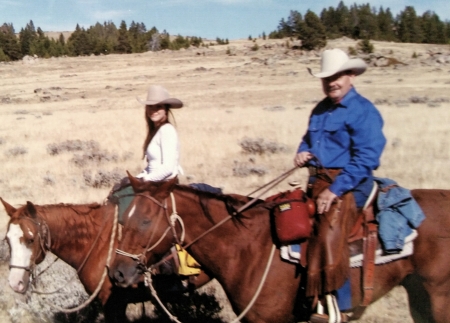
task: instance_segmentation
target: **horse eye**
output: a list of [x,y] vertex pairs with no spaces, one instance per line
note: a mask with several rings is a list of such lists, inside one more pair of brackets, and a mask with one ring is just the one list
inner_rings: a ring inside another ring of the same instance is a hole
[[151,222],[152,221],[148,219],[144,219],[146,220],[143,220],[143,224],[145,225],[149,225]]

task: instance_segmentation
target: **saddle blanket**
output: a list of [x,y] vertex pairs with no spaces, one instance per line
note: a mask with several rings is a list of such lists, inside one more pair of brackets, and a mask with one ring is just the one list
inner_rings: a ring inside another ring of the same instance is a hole
[[[376,251],[375,265],[383,264],[402,258],[409,256],[413,253],[413,242],[417,235],[417,231],[412,229],[412,233],[406,237],[404,246],[401,252],[394,254],[384,254],[383,250],[381,246],[378,247]],[[301,251],[300,245],[296,244],[291,245],[284,245],[280,247],[280,254],[281,258],[288,261],[292,263],[298,264],[300,263]],[[355,255],[350,258],[350,267],[352,268],[361,267],[362,265],[363,255],[364,254],[360,253]]]
[[[394,254],[385,254],[381,246],[378,247],[376,251],[375,262],[376,265],[388,263],[395,260],[409,256],[413,253],[413,242],[417,235],[417,231],[412,229],[412,233],[408,235],[405,239],[405,243],[403,248],[401,252]],[[350,258],[350,268],[362,267],[363,254],[360,253]]]

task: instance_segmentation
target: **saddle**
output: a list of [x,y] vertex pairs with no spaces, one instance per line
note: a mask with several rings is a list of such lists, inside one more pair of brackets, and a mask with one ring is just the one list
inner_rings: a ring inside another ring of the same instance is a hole
[[[292,191],[288,191],[277,194],[266,199],[266,202],[273,211],[273,222],[275,226],[275,231],[280,242],[284,244],[301,243],[301,254],[306,256],[308,247],[308,241],[314,226],[315,202],[310,198],[301,189],[297,188]],[[347,243],[344,247],[349,247],[349,251],[346,252],[349,257],[352,252],[363,253],[362,278],[363,297],[359,305],[354,312],[352,318],[360,317],[372,300],[375,264],[375,253],[378,242],[378,228],[375,220],[374,211],[374,206],[378,189],[378,187],[375,182],[372,192],[363,208],[356,217],[356,221],[353,227],[347,229],[348,234]],[[304,267],[308,266],[307,257],[301,256],[300,263]],[[336,216],[339,216],[340,207],[345,207],[338,202]],[[346,250],[337,250],[336,253],[342,253]],[[329,221],[333,221],[333,216]]]

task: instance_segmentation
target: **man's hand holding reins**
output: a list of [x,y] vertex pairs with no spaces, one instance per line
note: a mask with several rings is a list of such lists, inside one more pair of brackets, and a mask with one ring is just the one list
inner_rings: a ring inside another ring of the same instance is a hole
[[313,158],[313,156],[310,152],[304,151],[297,154],[294,159],[294,165],[298,166],[299,167],[303,167],[307,162]]

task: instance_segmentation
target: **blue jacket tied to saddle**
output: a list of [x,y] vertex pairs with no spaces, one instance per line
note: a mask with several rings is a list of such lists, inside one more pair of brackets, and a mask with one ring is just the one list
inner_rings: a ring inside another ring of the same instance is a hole
[[[409,190],[401,187],[393,180],[386,178],[378,178],[374,178],[380,189],[377,200],[378,213],[375,215],[379,225],[379,236],[383,244],[385,251],[390,252],[401,251],[404,245],[404,241],[407,236],[412,233],[412,228],[417,228],[426,217],[417,202],[413,198]],[[391,187],[386,191],[382,190],[387,187]]]

